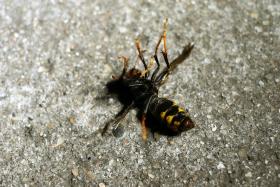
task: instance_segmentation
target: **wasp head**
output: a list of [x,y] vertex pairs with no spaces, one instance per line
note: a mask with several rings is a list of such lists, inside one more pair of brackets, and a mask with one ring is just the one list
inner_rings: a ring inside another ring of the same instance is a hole
[[134,68],[130,69],[125,75],[126,78],[137,78],[141,77],[142,72],[138,69]]
[[184,120],[181,126],[180,125],[180,130],[183,131],[185,131],[191,129],[195,126],[195,124],[189,116],[187,116]]

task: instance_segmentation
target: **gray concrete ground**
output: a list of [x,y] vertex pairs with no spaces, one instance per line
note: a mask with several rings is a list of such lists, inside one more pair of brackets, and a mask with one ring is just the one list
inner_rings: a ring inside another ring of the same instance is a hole
[[[239,1],[204,0],[192,1],[182,0],[172,1],[89,1],[85,0],[71,1],[25,1],[8,0],[0,2],[0,149],[0,186],[96,186],[148,186],[279,186],[280,176],[279,126],[280,122],[280,54],[280,2],[271,0]],[[162,22],[165,17],[169,18],[168,39],[169,59],[175,58],[188,42],[195,42],[195,47],[189,59],[176,70],[160,91],[160,95],[174,100],[188,108],[197,125],[197,127],[174,138],[160,137],[156,142],[151,136],[145,145],[141,138],[141,128],[135,116],[136,112],[132,111],[122,123],[117,135],[112,134],[111,128],[103,138],[97,131],[117,113],[121,106],[116,99],[97,99],[106,94],[104,86],[113,74],[120,73],[121,63],[117,62],[117,56],[122,55],[130,56],[132,65],[137,58],[133,40],[139,35],[148,57],[152,54],[162,28]]]

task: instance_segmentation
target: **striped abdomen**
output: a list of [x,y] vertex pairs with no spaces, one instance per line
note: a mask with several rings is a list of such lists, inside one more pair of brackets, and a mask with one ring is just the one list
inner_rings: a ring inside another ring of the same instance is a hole
[[172,101],[169,100],[165,98],[153,97],[150,103],[149,107],[149,111],[155,119],[156,118],[160,123],[158,127],[159,128],[164,128],[168,130],[171,134],[175,134],[192,128],[194,127],[194,124],[190,117],[188,112],[185,110],[181,108]]

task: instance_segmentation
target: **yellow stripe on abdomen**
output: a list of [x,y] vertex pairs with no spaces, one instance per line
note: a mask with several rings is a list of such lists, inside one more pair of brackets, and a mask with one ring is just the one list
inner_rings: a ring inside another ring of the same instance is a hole
[[166,117],[166,121],[168,125],[171,125],[172,121],[172,120],[174,117],[174,115],[171,115]]
[[[186,113],[186,111],[173,102],[172,105],[171,105],[164,111],[160,112],[160,118],[164,123],[170,127],[172,126],[176,127],[176,128],[180,126],[181,122],[181,120],[177,120],[177,118],[176,116],[180,113]],[[176,119],[173,118],[175,117]]]
[[162,120],[164,120],[165,119],[166,111],[162,112],[160,114]]
[[184,109],[179,107],[178,109],[178,113],[181,112],[186,112]]

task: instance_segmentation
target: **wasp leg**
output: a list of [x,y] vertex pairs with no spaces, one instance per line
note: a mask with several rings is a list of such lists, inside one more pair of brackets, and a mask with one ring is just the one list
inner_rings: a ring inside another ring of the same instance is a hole
[[142,137],[145,142],[146,142],[148,133],[147,129],[146,120],[146,115],[147,114],[143,113],[141,119],[141,123],[142,133]]
[[121,121],[123,120],[133,106],[133,103],[128,106],[124,106],[121,111],[117,114],[114,120],[109,122],[105,124],[104,128],[102,130],[101,135],[103,136],[106,132],[110,124],[111,126],[111,124],[115,125],[114,129],[116,129]]
[[146,115],[151,101],[153,97],[152,95],[148,100],[143,112],[141,118],[142,135],[143,140],[146,141],[147,139],[148,132],[147,127]]
[[162,71],[156,78],[155,81],[158,85],[162,84],[162,83],[171,71],[172,71],[180,64],[186,59],[188,58],[191,52],[194,47],[194,44],[190,43],[187,45],[186,45],[180,55],[176,58],[170,63],[170,67],[169,68],[167,67],[164,69]]
[[[170,67],[170,62],[169,64],[167,49],[166,41],[167,25],[167,20],[168,22],[167,18],[164,23],[164,27],[163,32],[161,39],[163,40],[163,47],[162,54],[164,58],[164,60],[166,64],[166,66],[165,71],[162,71],[155,79],[155,80],[159,85],[162,82],[163,78],[168,76]],[[157,53],[157,49],[156,47],[156,51]],[[159,41],[158,43],[160,43]]]
[[141,77],[143,77],[147,78],[150,72],[150,71],[152,68],[154,64],[154,60],[155,59],[151,58],[146,70],[145,70],[141,72]]
[[151,79],[153,82],[160,68],[160,65],[158,60],[157,53],[159,46],[162,40],[162,35],[161,35],[157,44],[155,50],[154,56],[153,56],[157,64],[157,67],[154,71],[152,75]]
[[143,54],[143,50],[141,50],[141,47],[139,39],[136,39],[135,44],[138,52],[138,56],[140,59],[144,67],[145,71],[147,71],[146,75],[144,76],[147,77],[148,75],[148,67],[145,61]]
[[163,46],[164,44],[162,52],[164,59],[164,60],[166,64],[168,69],[170,68],[168,57],[167,52],[166,37],[167,23],[168,20],[166,19],[164,23],[164,29],[162,39],[163,37]]
[[157,132],[153,132],[153,137],[155,141],[159,141],[160,138],[160,134]]

